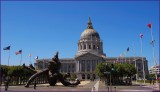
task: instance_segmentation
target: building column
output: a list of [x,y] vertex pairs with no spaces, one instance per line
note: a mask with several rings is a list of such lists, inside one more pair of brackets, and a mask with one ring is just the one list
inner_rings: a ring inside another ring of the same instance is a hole
[[68,72],[68,64],[66,64],[67,66],[67,74]]
[[92,71],[94,71],[94,68],[95,64],[94,60],[92,60]]
[[80,44],[78,42],[78,52],[80,49]]
[[91,64],[90,68],[90,72],[92,72],[92,60],[90,60],[90,64]]
[[77,66],[78,64],[77,72],[79,72],[79,60],[78,62]]
[[84,61],[85,67],[85,72],[87,72],[87,61]]
[[85,81],[87,78],[87,74],[85,74]]
[[81,72],[81,61],[79,61],[79,72]]

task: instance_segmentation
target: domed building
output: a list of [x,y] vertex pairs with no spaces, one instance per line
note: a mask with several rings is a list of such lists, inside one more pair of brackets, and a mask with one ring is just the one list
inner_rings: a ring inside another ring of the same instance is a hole
[[103,52],[103,42],[102,42],[98,33],[93,27],[90,19],[89,17],[87,29],[85,29],[82,33],[79,41],[78,42],[78,51],[75,57],[76,63],[76,72],[79,78],[84,79],[90,79],[92,77],[96,78],[95,69],[96,69],[96,65],[100,62],[104,62],[106,57],[106,56]]
[[[63,58],[59,59],[61,63],[61,67],[60,72],[63,73],[67,73],[76,74],[79,79],[84,80],[90,79],[93,78],[98,78],[98,77],[95,72],[97,64],[100,62],[113,63],[122,63],[124,62],[134,64],[136,68],[138,73],[137,74],[137,79],[142,79],[143,75],[142,57],[106,57],[106,55],[103,51],[103,43],[98,32],[94,29],[90,18],[89,18],[87,27],[82,33],[79,40],[78,41],[78,50],[75,56],[75,58]],[[35,65],[36,69],[43,69],[47,67],[49,67],[48,66],[47,62],[52,60],[50,59],[37,59]],[[144,56],[143,61],[144,61],[146,76],[148,73],[148,62]]]
[[107,56],[103,53],[103,42],[102,42],[98,33],[99,32],[95,32],[97,31],[93,28],[92,23],[90,19],[89,17],[89,19],[87,29],[85,29],[82,33],[79,41],[78,42],[78,51],[76,55],[76,57],[77,57],[85,53],[91,53],[97,55],[103,56],[103,57]]

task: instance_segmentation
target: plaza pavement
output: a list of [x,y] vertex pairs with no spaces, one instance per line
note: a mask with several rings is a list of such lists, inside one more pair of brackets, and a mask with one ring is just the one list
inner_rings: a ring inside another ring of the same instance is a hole
[[[31,85],[27,88],[24,87],[24,85],[13,86],[9,86],[8,92],[36,92],[34,91],[39,92],[49,92],[53,91],[56,92],[58,91],[63,92],[68,92],[66,91],[70,92],[70,91],[74,92],[77,91],[75,92],[79,91],[77,92],[86,91],[84,92],[89,91],[89,92],[91,91],[93,86],[98,82],[96,81],[92,82],[88,81],[81,81],[81,82],[78,86],[74,86],[73,88],[73,86],[69,86],[67,87],[62,85],[62,83],[58,83],[54,86],[49,86],[48,82],[47,84],[37,84],[36,89],[34,89],[33,85]],[[3,86],[5,85],[1,86],[1,90],[0,92],[5,92],[4,89],[5,87]]]
[[159,87],[158,87],[154,85],[153,86],[148,84],[148,83],[144,85],[140,84],[142,83],[137,83],[133,81],[132,84],[133,85],[130,85],[126,86],[128,85],[124,86],[117,86],[113,85],[112,87],[108,86],[104,86],[106,85],[101,81],[99,83],[99,91],[104,91],[102,92],[106,91],[104,92],[110,92],[112,88],[112,92],[160,92]]
[[[106,85],[101,81],[97,80],[93,81],[81,81],[81,84],[77,85],[79,86],[71,87],[67,87],[62,85],[62,83],[57,83],[56,86],[49,86],[49,84],[37,84],[37,85],[36,89],[33,88],[33,84],[32,86],[31,84],[29,88],[25,88],[24,85],[16,86],[9,86],[9,87],[8,91],[11,92],[36,92],[34,91],[39,92],[51,92],[51,91],[55,92],[59,91],[68,92],[66,91],[71,92],[83,92],[81,91],[87,92],[85,91],[92,92],[110,92],[111,88],[111,87],[108,86],[104,86]],[[134,84],[131,86],[114,86],[113,84],[112,88],[112,92],[155,92],[153,91],[159,92],[157,88],[158,87],[149,87],[148,84],[146,85],[135,84],[135,82],[131,82]],[[1,87],[1,92],[5,92],[4,90],[4,86]],[[109,87],[109,91],[108,88],[108,87]]]
[[136,84],[141,86],[151,88],[156,90],[160,90],[160,83],[156,83],[158,84],[154,83],[154,85],[149,83],[144,83],[146,84],[138,82],[134,81],[133,80],[132,84]]

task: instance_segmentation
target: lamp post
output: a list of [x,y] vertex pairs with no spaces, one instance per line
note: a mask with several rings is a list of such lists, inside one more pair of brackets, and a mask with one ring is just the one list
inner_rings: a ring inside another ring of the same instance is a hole
[[[110,74],[110,82],[111,92],[112,92],[112,88],[111,85],[112,87],[111,80],[111,72],[104,72],[104,74],[108,75],[106,74]],[[108,89],[109,91],[109,86]]]
[[[112,63],[111,66],[111,71],[109,72],[104,72],[104,74],[110,74],[110,86],[111,92],[112,92],[112,82],[111,79],[112,81],[111,76],[113,70],[114,72],[114,68],[112,67],[114,67]],[[106,63],[106,68],[107,70],[107,66],[108,66]]]

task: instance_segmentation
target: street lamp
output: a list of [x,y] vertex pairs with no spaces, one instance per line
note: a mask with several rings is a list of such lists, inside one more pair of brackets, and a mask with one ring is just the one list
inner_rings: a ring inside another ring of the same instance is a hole
[[[111,85],[112,87],[111,80],[111,72],[104,72],[105,75],[110,74],[110,84],[111,90],[112,92],[112,88]],[[108,87],[108,89],[109,89],[109,88]]]

